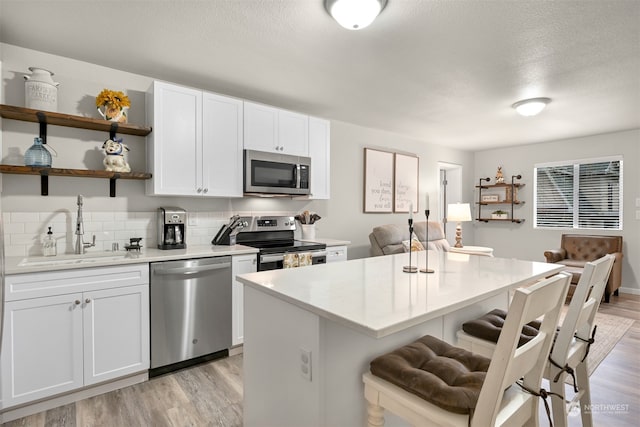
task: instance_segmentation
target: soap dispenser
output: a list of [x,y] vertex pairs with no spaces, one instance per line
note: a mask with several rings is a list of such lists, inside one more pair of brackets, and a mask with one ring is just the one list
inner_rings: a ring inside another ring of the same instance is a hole
[[57,256],[57,245],[56,241],[53,237],[53,234],[51,228],[53,227],[48,227],[48,231],[43,243],[43,250],[44,256]]

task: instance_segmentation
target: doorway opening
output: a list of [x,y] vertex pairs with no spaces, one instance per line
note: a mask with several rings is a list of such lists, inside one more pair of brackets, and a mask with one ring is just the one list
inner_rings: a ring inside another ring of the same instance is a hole
[[447,227],[447,205],[453,203],[462,202],[462,165],[443,162],[438,162],[439,174],[439,213],[438,211],[439,219],[443,225],[447,241],[451,242],[455,242],[455,226]]

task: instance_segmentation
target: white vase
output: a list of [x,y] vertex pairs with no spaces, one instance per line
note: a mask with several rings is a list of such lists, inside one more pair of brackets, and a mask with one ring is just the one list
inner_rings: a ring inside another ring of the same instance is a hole
[[25,82],[25,106],[28,108],[57,112],[57,90],[59,83],[53,81],[52,77],[54,73],[42,68],[34,67],[28,67],[32,74],[24,76]]

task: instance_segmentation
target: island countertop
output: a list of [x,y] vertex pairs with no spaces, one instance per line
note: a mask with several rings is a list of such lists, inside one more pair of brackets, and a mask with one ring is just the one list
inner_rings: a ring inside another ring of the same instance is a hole
[[[323,317],[357,330],[375,338],[383,337],[446,314],[473,303],[556,273],[562,270],[563,265],[520,260],[430,251],[428,267],[436,271],[432,274],[403,272],[403,266],[408,265],[408,254],[389,255],[299,268],[267,271],[241,275],[236,278],[244,284]],[[424,258],[419,256],[418,267],[424,267]],[[415,256],[412,265],[416,265]]]

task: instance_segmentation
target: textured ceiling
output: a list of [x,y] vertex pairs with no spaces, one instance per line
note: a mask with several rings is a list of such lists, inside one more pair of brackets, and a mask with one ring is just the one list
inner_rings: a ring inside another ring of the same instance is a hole
[[[361,31],[348,31],[338,26],[325,12],[322,0],[260,0],[64,1],[0,0],[0,41],[11,44],[227,94],[332,119],[406,135],[437,144],[474,150],[582,136],[640,127],[640,0],[567,1],[391,0],[373,25]],[[552,97],[552,103],[536,118],[517,117],[510,105],[520,99],[539,96]],[[105,47],[111,30],[120,31],[122,42]]]

